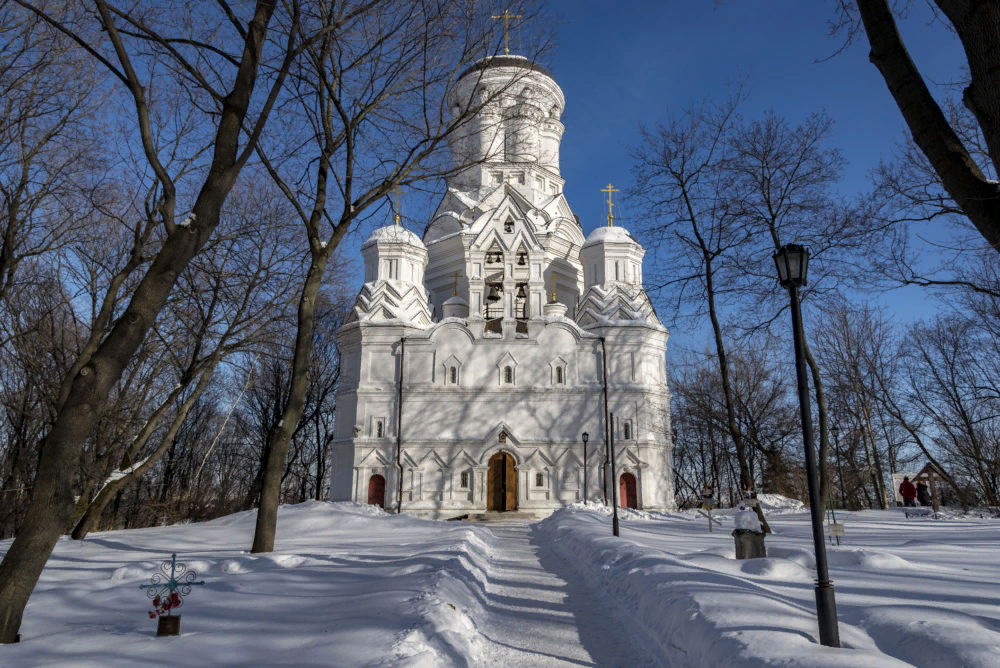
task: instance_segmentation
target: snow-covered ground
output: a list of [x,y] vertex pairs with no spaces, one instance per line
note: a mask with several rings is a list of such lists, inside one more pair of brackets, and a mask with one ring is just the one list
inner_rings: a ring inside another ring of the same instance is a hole
[[[908,518],[898,511],[837,514],[848,530],[842,546],[829,548],[844,650],[817,646],[809,517],[800,504],[779,498],[762,498],[775,534],[767,539],[769,558],[743,561],[733,559],[732,514],[716,512],[720,524],[710,535],[703,511],[668,514],[623,512],[621,539],[610,537],[610,518],[604,508],[576,504],[533,526],[477,526],[393,516],[367,506],[313,502],[280,508],[276,552],[266,555],[248,555],[255,515],[243,513],[206,523],[93,534],[83,541],[60,540],[27,609],[19,645],[0,646],[0,668],[167,666],[344,666],[428,668],[459,666],[765,666],[1000,666],[1000,520]],[[182,606],[181,637],[155,639],[148,601],[139,587],[172,551],[205,580]]]

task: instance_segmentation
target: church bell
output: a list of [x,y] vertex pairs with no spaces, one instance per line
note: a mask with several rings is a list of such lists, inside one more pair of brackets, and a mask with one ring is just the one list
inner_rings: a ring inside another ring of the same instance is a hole
[[524,284],[520,284],[516,296],[519,299],[526,299],[526,293]]
[[487,301],[491,302],[495,302],[501,300],[501,295],[499,287],[496,285],[492,285],[489,293],[487,297]]

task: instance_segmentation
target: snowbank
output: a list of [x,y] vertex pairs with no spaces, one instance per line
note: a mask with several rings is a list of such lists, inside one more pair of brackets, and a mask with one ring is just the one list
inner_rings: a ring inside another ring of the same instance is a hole
[[[253,665],[270,666],[379,666],[383,668],[436,668],[466,666],[481,659],[487,640],[477,631],[475,621],[481,613],[484,575],[496,539],[488,529],[457,523],[434,522],[390,514],[368,504],[311,502],[280,507],[275,552],[249,555],[256,513],[244,512],[206,522],[136,530],[92,533],[83,541],[60,539],[25,612],[20,645],[0,646],[0,666],[7,668],[67,667],[78,668],[129,668],[165,665],[189,667]],[[155,622],[148,617],[149,601],[139,588],[173,552],[205,582],[182,604],[181,637],[154,639]],[[0,541],[1,554],[10,541]]]
[[[702,567],[691,559],[683,560],[662,551],[610,536],[604,515],[573,506],[558,511],[538,525],[554,549],[574,565],[592,587],[604,589],[619,602],[621,607],[632,612],[631,620],[659,650],[662,656],[684,656],[678,665],[705,667],[755,667],[767,664],[807,668],[889,668],[909,665],[880,652],[872,638],[860,628],[842,623],[840,628],[843,650],[820,646],[814,611],[775,596],[740,577]],[[742,562],[751,572],[800,582],[809,575],[799,563],[767,559]],[[726,557],[704,552],[699,558],[718,561]]]

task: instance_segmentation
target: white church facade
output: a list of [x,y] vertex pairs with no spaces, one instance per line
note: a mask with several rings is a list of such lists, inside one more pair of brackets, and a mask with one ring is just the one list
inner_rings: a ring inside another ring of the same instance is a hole
[[[447,180],[447,192],[421,238],[397,224],[377,229],[363,245],[365,281],[347,323],[338,331],[342,368],[337,400],[336,440],[332,443],[333,499],[375,503],[425,517],[446,518],[471,513],[518,510],[543,517],[562,505],[616,493],[622,506],[661,510],[673,508],[672,450],[665,354],[667,337],[642,287],[643,248],[621,227],[601,226],[586,238],[564,195],[559,163],[564,95],[549,73],[519,56],[501,56],[481,61],[461,76],[449,104],[459,107],[464,100],[489,100],[472,125],[450,143],[454,161],[464,167]],[[616,481],[606,460],[606,414],[613,414]]]

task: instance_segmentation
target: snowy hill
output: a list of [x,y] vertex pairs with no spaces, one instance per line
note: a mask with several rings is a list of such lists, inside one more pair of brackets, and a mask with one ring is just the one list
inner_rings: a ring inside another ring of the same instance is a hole
[[[60,540],[25,613],[22,644],[0,646],[0,667],[115,668],[137,666],[359,666],[376,667],[525,666],[765,666],[1000,666],[1000,569],[995,558],[1000,522],[987,519],[909,519],[897,512],[846,513],[846,542],[829,550],[844,650],[819,647],[812,594],[813,564],[807,513],[772,500],[774,536],[768,538],[768,559],[735,561],[729,516],[709,535],[705,515],[622,512],[622,538],[612,538],[606,508],[574,505],[533,526],[498,525],[491,528],[394,516],[369,506],[312,502],[280,508],[276,552],[265,555],[248,555],[255,514],[241,513],[206,523],[93,534],[84,541]],[[148,601],[139,587],[172,551],[206,581],[182,605],[181,637],[155,639]]]

